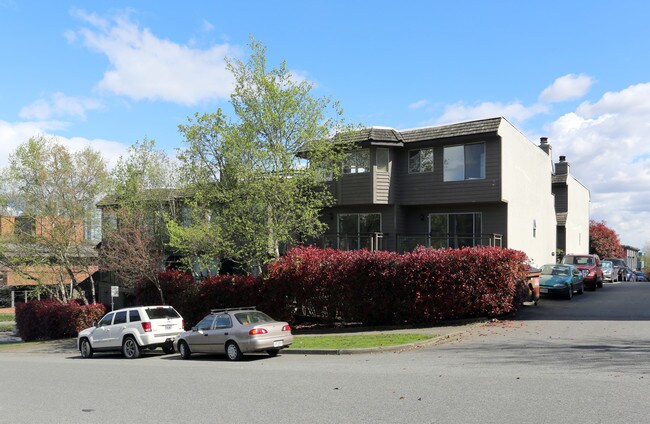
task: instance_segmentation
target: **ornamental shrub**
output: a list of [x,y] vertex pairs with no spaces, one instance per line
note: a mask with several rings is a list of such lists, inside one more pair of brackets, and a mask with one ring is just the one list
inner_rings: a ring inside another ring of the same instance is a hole
[[45,300],[41,301],[32,301],[16,305],[16,324],[21,338],[25,341],[55,339],[75,337],[81,329],[90,327],[104,315],[106,311],[104,306],[100,304],[82,305],[74,301],[65,304],[52,300]]
[[[373,325],[430,323],[442,320],[501,315],[514,311],[522,302],[522,293],[527,292],[523,283],[527,272],[526,255],[521,251],[491,247],[477,247],[458,249],[444,249],[420,248],[401,255],[393,252],[360,250],[344,251],[303,246],[290,249],[283,257],[269,264],[263,277],[222,275],[209,278],[199,283],[193,283],[189,275],[168,270],[160,279],[166,298],[185,318],[187,326],[193,325],[212,309],[222,307],[255,306],[277,319],[294,322],[307,318],[331,323],[338,320]],[[140,303],[149,296],[157,296],[155,287],[142,286],[137,296]]]

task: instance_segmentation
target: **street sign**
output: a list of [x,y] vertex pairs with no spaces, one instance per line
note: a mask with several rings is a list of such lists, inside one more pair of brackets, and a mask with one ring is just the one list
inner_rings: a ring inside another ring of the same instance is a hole
[[111,297],[119,297],[119,286],[111,286]]

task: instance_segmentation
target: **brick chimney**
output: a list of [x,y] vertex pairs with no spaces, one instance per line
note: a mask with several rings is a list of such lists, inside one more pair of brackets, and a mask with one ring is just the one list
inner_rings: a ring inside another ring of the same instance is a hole
[[569,172],[569,164],[566,160],[566,156],[559,156],[559,162],[555,164],[555,174],[558,175],[568,174]]
[[541,137],[540,139],[540,143],[539,147],[548,155],[551,156],[552,151],[552,147],[551,146],[548,142],[548,137]]

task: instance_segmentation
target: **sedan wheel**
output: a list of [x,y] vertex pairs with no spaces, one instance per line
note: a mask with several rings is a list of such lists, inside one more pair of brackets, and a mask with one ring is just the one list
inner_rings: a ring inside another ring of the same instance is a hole
[[243,355],[240,349],[236,343],[234,342],[229,342],[226,346],[226,353],[229,360],[233,361],[237,361],[242,359]]
[[569,300],[571,300],[573,296],[573,286],[571,285],[569,285],[568,294],[567,292],[566,298]]
[[178,348],[182,359],[189,359],[191,355],[191,351],[190,351],[189,347],[185,341],[180,341],[178,345]]
[[90,343],[87,339],[83,339],[81,343],[81,354],[82,358],[92,358],[94,353],[93,349]]

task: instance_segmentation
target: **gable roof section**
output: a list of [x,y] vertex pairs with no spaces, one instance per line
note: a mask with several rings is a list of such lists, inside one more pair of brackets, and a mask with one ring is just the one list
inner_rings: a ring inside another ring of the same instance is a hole
[[388,127],[370,127],[352,131],[342,135],[340,141],[366,145],[402,146],[406,143],[439,139],[482,134],[496,136],[500,126],[504,118],[498,117],[486,119],[452,124],[411,129],[399,131]]
[[403,137],[405,142],[413,142],[436,139],[482,134],[496,135],[503,118],[499,117],[487,119],[465,122],[447,125],[414,129],[401,131]]

